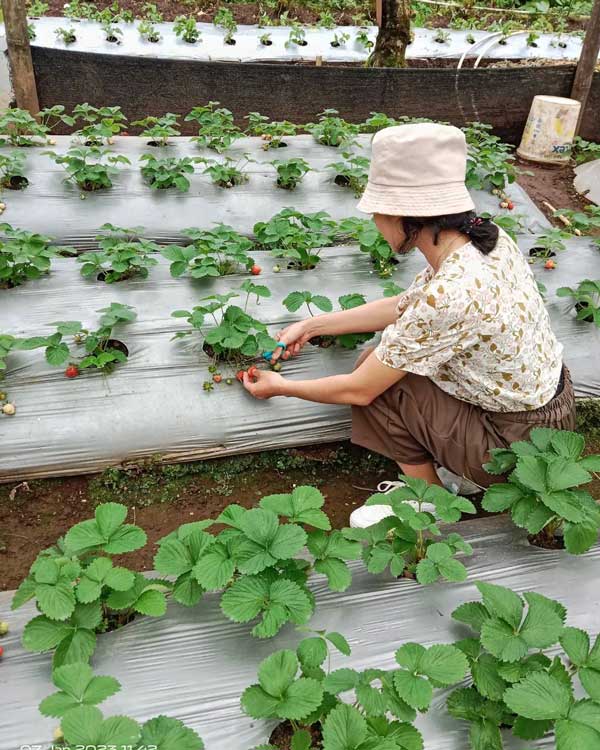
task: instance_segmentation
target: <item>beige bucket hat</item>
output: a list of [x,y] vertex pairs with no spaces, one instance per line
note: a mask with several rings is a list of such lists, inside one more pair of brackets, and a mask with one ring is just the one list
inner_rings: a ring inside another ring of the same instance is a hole
[[358,210],[367,213],[377,213],[398,216],[436,216],[474,210],[474,204],[465,185],[467,146],[463,132],[456,127],[431,123],[420,123],[389,127],[377,132],[372,141],[372,154],[367,187],[358,205]]

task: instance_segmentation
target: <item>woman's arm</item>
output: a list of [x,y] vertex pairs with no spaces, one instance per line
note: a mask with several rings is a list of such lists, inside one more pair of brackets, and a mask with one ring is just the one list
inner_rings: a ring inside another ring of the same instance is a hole
[[310,380],[295,381],[287,379],[272,371],[257,371],[255,383],[245,372],[243,381],[246,389],[257,399],[266,399],[276,396],[290,396],[315,402],[333,404],[368,405],[378,396],[405,376],[405,371],[395,369],[381,363],[373,351],[358,368],[351,373]]
[[[323,314],[294,323],[279,332],[276,339],[286,344],[287,348],[292,355],[296,355],[308,340],[316,336],[333,335],[339,335],[347,333],[359,333],[380,331],[396,321],[398,316],[397,307],[399,300],[399,295],[375,301],[352,309],[333,313]],[[279,346],[273,353],[273,360],[277,360],[283,351]]]
[[361,333],[381,331],[389,325],[395,322],[398,316],[397,309],[400,296],[395,296],[378,300],[347,310],[319,315],[305,321],[311,336],[338,335],[349,333]]

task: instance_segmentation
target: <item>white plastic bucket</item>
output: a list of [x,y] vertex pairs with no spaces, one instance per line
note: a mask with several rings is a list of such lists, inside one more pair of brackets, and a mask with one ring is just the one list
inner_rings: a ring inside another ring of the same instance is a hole
[[536,95],[533,100],[520,145],[516,152],[519,156],[530,161],[554,164],[566,164],[569,160],[581,106],[580,102],[572,99],[545,95]]

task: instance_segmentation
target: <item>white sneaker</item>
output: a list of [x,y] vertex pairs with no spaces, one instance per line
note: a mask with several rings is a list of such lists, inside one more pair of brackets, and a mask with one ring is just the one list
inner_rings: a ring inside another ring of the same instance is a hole
[[[350,516],[350,528],[366,528],[375,524],[387,517],[395,515],[391,506],[387,505],[364,505],[352,512]],[[388,494],[401,487],[405,487],[406,483],[399,481],[383,481],[377,487],[378,493],[384,494]],[[432,503],[422,502],[420,510],[431,513],[435,515],[435,507]],[[412,506],[417,511],[420,509],[417,501],[406,500],[405,503]]]

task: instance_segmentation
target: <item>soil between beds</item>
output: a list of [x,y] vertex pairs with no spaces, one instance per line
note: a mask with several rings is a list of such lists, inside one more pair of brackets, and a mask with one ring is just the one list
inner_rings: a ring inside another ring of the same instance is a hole
[[[0,563],[3,573],[0,590],[14,590],[26,575],[38,552],[50,546],[74,524],[91,517],[96,504],[109,501],[126,503],[132,510],[128,519],[141,526],[148,535],[148,544],[142,549],[123,556],[121,562],[132,570],[152,570],[157,541],[183,523],[216,516],[231,502],[250,508],[267,494],[291,491],[294,485],[315,485],[325,496],[325,510],[336,528],[347,526],[350,513],[375,491],[379,481],[396,479],[398,470],[393,462],[348,443],[335,443],[283,451],[275,451],[186,464],[164,465],[151,461],[121,470],[109,469],[100,475],[88,475],[0,485]],[[600,502],[600,474],[585,488]],[[600,439],[588,440],[587,453],[600,453]],[[478,516],[489,515],[481,510]]]

